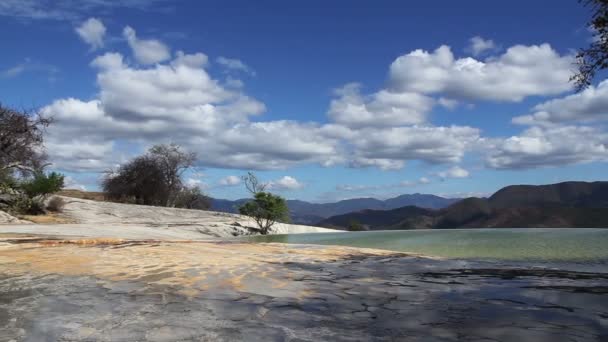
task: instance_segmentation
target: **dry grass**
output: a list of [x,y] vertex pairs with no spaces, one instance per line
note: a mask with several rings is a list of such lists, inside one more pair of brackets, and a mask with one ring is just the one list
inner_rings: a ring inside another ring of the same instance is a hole
[[100,192],[91,192],[74,189],[65,189],[60,191],[56,194],[58,195],[75,198],[90,200],[101,201],[105,201],[104,193]]
[[19,215],[18,218],[32,222],[38,224],[62,224],[77,223],[73,220],[58,214],[52,214],[38,215]]

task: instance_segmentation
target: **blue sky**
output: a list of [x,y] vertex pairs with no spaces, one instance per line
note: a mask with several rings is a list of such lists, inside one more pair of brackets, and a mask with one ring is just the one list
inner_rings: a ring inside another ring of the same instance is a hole
[[185,176],[190,184],[199,184],[213,197],[238,198],[247,195],[237,177],[252,169],[284,197],[315,201],[325,201],[368,196],[384,198],[400,194],[419,192],[448,196],[487,195],[508,184],[539,184],[570,180],[605,180],[608,136],[603,123],[608,117],[608,84],[601,84],[606,74],[600,74],[590,89],[576,95],[569,84],[575,50],[588,44],[593,34],[585,27],[590,12],[576,1],[511,1],[507,3],[427,1],[192,1],[8,0],[0,3],[0,40],[5,44],[0,59],[0,102],[19,108],[37,108],[57,119],[47,134],[47,150],[54,168],[68,174],[71,186],[96,190],[100,172],[117,165],[155,143],[174,141],[200,155],[198,168]]

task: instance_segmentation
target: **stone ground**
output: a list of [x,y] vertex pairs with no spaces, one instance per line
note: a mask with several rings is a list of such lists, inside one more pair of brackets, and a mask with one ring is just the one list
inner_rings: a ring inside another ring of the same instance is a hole
[[608,341],[608,272],[579,272],[530,267],[516,264],[503,265],[459,260],[442,260],[391,252],[343,247],[219,242],[117,240],[113,239],[62,240],[39,236],[7,234],[0,236],[0,341],[424,341]]
[[[253,235],[257,234],[253,220],[241,215],[219,212],[161,207],[105,202],[60,196],[66,203],[62,213],[56,215],[53,219],[59,221],[63,220],[71,224],[37,224],[17,219],[0,210],[0,233],[46,234],[68,236],[84,236],[94,238],[159,239],[168,239],[201,240],[217,238],[226,238],[245,235]],[[271,234],[280,234],[316,233],[321,232],[340,232],[342,231],[311,226],[277,223],[272,227]]]

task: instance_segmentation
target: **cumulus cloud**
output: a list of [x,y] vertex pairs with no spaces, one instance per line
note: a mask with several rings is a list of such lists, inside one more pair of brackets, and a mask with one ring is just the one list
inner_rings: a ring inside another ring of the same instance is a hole
[[[436,126],[429,122],[429,114],[435,105],[453,108],[465,98],[516,101],[528,96],[562,92],[570,88],[560,81],[568,78],[561,64],[572,61],[570,56],[560,56],[549,45],[511,47],[502,55],[479,61],[471,58],[455,59],[449,47],[444,46],[432,53],[418,50],[398,58],[389,68],[390,79],[387,86],[369,94],[362,93],[360,84],[352,83],[338,89],[327,111],[328,123],[283,120],[265,121],[259,118],[267,109],[264,104],[246,94],[241,86],[232,86],[213,77],[208,71],[209,59],[204,53],[186,54],[178,51],[172,59],[168,48],[157,40],[140,40],[133,29],[126,27],[124,34],[132,48],[137,65],[119,53],[106,53],[94,59],[90,64],[97,72],[98,96],[87,100],[71,98],[58,99],[42,109],[43,113],[54,116],[58,123],[49,127],[48,150],[58,167],[73,171],[102,171],[152,143],[175,142],[201,156],[198,166],[261,170],[280,169],[311,163],[327,166],[340,164],[355,167],[374,167],[386,170],[402,169],[410,159],[436,164],[461,162],[466,154],[491,140],[482,137],[479,129],[468,126]],[[506,140],[494,142],[488,163],[492,167],[514,167],[525,159]],[[292,177],[287,176],[273,182],[275,189],[294,189],[303,185]],[[510,140],[531,138],[526,133]],[[230,180],[220,180],[220,185],[230,185]],[[224,59],[226,65],[239,65]],[[425,184],[422,180],[408,184]]]
[[389,75],[393,91],[404,92],[413,92],[425,94],[444,94],[451,98],[460,98],[476,100],[520,101],[529,96],[560,94],[572,88],[569,80],[574,59],[571,55],[560,55],[548,44],[527,46],[517,45],[509,48],[504,54],[481,61],[470,57],[456,59],[449,46],[444,45],[432,52],[417,50],[399,57],[391,64]]
[[338,98],[331,101],[330,108],[328,112],[329,117],[337,123],[355,128],[374,126],[380,127],[385,126],[396,126],[423,123],[426,119],[426,114],[431,110],[434,101],[430,97],[415,93],[399,93],[383,90],[368,96],[362,96],[360,92],[360,85],[356,83],[350,83],[335,91]]
[[[54,147],[48,151],[59,167],[74,168],[78,171],[96,169],[101,171],[115,164],[116,153],[108,151],[115,141],[127,141],[137,144],[147,144],[173,141],[205,157],[200,160],[201,165],[245,169],[282,169],[305,162],[332,165],[340,160],[340,147],[339,129],[312,123],[308,124],[289,121],[251,122],[249,117],[259,115],[265,111],[264,104],[244,94],[237,89],[226,89],[206,71],[207,58],[203,53],[189,54],[177,53],[173,60],[151,66],[136,67],[126,63],[122,55],[115,53],[107,53],[94,59],[91,65],[98,70],[97,81],[99,88],[98,97],[88,101],[71,98],[57,100],[42,109],[43,113],[54,116],[58,123],[49,128],[48,144]],[[103,152],[98,155],[84,156],[77,154],[70,158],[70,145],[89,146]]]
[[[356,149],[356,155],[361,159],[369,161],[374,160],[383,161],[380,163],[397,162],[407,160],[420,160],[432,163],[453,163],[460,162],[466,151],[470,149],[475,145],[481,143],[480,133],[478,129],[466,126],[405,126],[380,129],[373,128],[357,130],[356,134],[350,141]],[[395,169],[399,165],[387,164],[394,167],[385,167],[385,169]],[[360,162],[360,166],[366,166],[364,162]]]
[[95,18],[90,18],[85,21],[79,26],[75,28],[76,33],[78,34],[81,39],[91,47],[91,50],[95,50],[104,47],[104,37],[106,33],[106,28],[103,23],[99,19]]
[[233,186],[237,185],[241,183],[241,178],[237,176],[231,175],[229,176],[227,176],[219,180],[219,184],[223,186]]
[[549,166],[559,166],[571,164],[608,160],[608,134],[592,127],[578,126],[561,126],[548,128],[534,127],[527,129],[520,135],[510,137],[498,143],[487,158],[487,163],[489,167],[500,169],[519,169]]
[[465,178],[469,177],[469,172],[465,169],[462,168],[458,166],[454,166],[446,170],[438,172],[437,175],[438,176],[442,179],[455,178]]
[[134,56],[138,63],[146,65],[149,64],[153,64],[165,61],[171,57],[169,48],[165,44],[158,40],[153,39],[145,40],[138,39],[135,30],[129,26],[126,26],[123,31],[123,36],[127,41],[133,52]]
[[527,125],[540,125],[544,126],[558,124],[577,122],[580,123],[588,123],[608,120],[608,80],[603,80],[597,87],[591,86],[579,93],[574,94],[561,98],[550,100],[535,106],[532,114],[516,117],[512,119],[513,123]]
[[276,190],[278,191],[297,190],[303,188],[304,184],[294,178],[290,176],[285,176],[277,180],[272,181],[268,183],[268,189]]
[[228,58],[221,56],[216,59],[216,62],[224,67],[229,70],[236,71],[244,72],[251,75],[255,75],[255,71],[245,63],[238,59]]
[[474,55],[472,56],[477,56],[487,51],[489,51],[493,50],[497,48],[496,45],[493,40],[487,39],[489,40],[483,39],[483,38],[479,36],[475,36],[470,39],[470,44],[468,48],[468,52],[469,51]]

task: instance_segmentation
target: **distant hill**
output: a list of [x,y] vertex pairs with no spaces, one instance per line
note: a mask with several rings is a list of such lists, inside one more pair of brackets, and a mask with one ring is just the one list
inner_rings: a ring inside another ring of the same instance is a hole
[[488,199],[491,204],[495,207],[501,208],[531,206],[560,206],[583,207],[608,207],[608,182],[601,182],[565,182],[554,184],[536,186],[530,185],[518,185],[508,186],[499,190]]
[[608,227],[608,182],[564,182],[562,183],[538,186],[526,185],[517,185],[505,187],[486,199],[478,198],[469,198],[461,200],[445,208],[438,210],[416,210],[409,206],[392,210],[359,211],[331,217],[320,221],[318,225],[346,230],[352,222],[358,222],[373,230],[382,229],[458,228],[511,227]]
[[[388,210],[408,206],[416,206],[422,208],[438,209],[446,207],[458,201],[458,199],[445,198],[433,195],[416,193],[403,195],[385,200],[380,200],[373,198],[361,198],[344,200],[330,203],[313,203],[297,200],[288,200],[287,204],[290,210],[291,218],[293,223],[304,224],[315,224],[324,219],[329,217],[367,209],[384,210]],[[228,212],[237,212],[237,208],[248,200],[246,199],[241,199],[234,201],[219,199],[212,199],[212,210]]]
[[369,230],[384,229],[406,229],[411,228],[410,224],[414,222],[407,222],[411,219],[417,220],[415,223],[419,224],[419,228],[429,228],[424,226],[423,220],[428,217],[433,223],[436,210],[421,208],[414,206],[406,206],[404,207],[388,210],[374,210],[368,209],[331,217],[318,222],[317,225],[328,228],[342,229],[346,229],[355,222],[362,225]]

